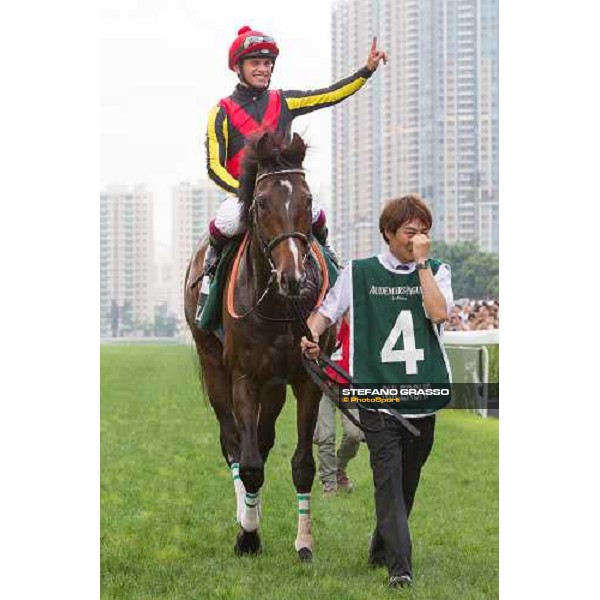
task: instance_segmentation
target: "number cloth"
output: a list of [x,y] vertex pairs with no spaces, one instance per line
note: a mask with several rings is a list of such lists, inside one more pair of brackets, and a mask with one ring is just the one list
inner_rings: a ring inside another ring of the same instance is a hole
[[[352,261],[352,279],[350,369],[355,381],[359,383],[419,384],[432,383],[448,383],[450,379],[448,365],[436,326],[426,315],[423,305],[419,277],[416,270],[409,274],[394,273],[385,268],[376,257]],[[442,262],[430,258],[428,262],[435,276]]]
[[[352,306],[352,280],[353,264],[357,261],[352,261],[341,273],[335,284],[329,291],[318,311],[334,323]],[[394,277],[400,277],[404,283],[411,274],[419,286],[419,276],[414,262],[402,264],[388,249],[376,257],[384,271],[388,272]],[[435,281],[446,301],[446,310],[450,311],[454,303],[454,298],[452,292],[452,280],[449,266],[438,261],[430,261],[434,266],[433,273]],[[405,418],[418,418],[431,413],[433,411],[415,411],[409,408],[400,412]],[[397,410],[390,410],[383,408],[379,411],[393,415],[397,414]],[[374,379],[362,381],[361,383],[385,383]],[[403,349],[401,336],[394,349]],[[440,337],[443,331],[442,325],[436,327],[435,334],[439,329]],[[380,347],[372,351],[379,353],[384,347]],[[430,320],[430,328],[436,326]],[[396,320],[399,316],[400,309],[396,314]],[[419,303],[423,302],[420,293]],[[397,269],[403,269],[402,275]],[[389,335],[392,325],[391,325],[387,332]],[[352,375],[352,360],[350,364]],[[393,383],[403,383],[401,380]],[[394,287],[400,285],[395,282]],[[351,339],[355,336],[351,333]],[[354,376],[355,380],[361,382]],[[387,335],[383,340],[387,340]]]

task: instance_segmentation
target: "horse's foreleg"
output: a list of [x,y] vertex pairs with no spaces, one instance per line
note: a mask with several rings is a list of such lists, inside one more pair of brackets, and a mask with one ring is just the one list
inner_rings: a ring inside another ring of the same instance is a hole
[[261,388],[260,393],[260,413],[258,427],[258,436],[259,450],[264,463],[266,463],[269,453],[273,446],[275,441],[275,427],[276,421],[285,403],[286,395],[286,388],[285,384],[279,384],[277,385],[266,385]]
[[294,546],[301,560],[308,560],[312,559],[313,541],[311,527],[310,504],[310,496],[315,474],[315,464],[312,447],[313,436],[318,413],[318,409],[321,393],[312,382],[305,380],[293,385],[294,392],[297,398],[297,420],[298,442],[296,450],[292,459],[292,471],[294,484],[297,492],[298,510],[298,525],[297,534]]
[[243,510],[240,523],[245,532],[255,532],[259,525],[259,492],[264,480],[264,464],[258,448],[258,433],[257,428],[259,402],[257,386],[246,376],[238,372],[233,373],[233,407],[240,436],[241,456],[239,470],[239,474],[245,489]]
[[[275,441],[275,423],[284,405],[286,397],[286,387],[284,383],[280,385],[266,385],[262,386],[259,392],[259,410],[257,436],[258,440],[258,448],[264,465],[273,446]],[[262,507],[260,498],[246,497],[244,493],[242,497],[242,508],[245,503],[252,502],[256,502],[259,521],[262,516]]]

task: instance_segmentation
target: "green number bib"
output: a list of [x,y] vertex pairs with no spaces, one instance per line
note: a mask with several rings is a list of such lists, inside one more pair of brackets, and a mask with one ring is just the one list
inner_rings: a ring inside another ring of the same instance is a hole
[[[351,268],[352,285],[351,312],[350,372],[357,383],[366,384],[377,383],[406,384],[449,383],[451,379],[448,361],[435,324],[425,315],[418,272],[408,273],[392,272],[383,266],[377,257],[352,261]],[[435,275],[442,263],[430,258],[429,264]],[[433,408],[416,412],[432,412],[437,409]]]

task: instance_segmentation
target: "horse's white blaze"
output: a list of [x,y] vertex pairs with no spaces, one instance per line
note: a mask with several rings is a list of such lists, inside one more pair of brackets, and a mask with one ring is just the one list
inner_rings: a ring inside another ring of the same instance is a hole
[[288,198],[285,202],[285,207],[287,215],[288,213],[288,218],[290,215],[290,211],[289,211],[293,188],[291,183],[288,179],[284,179],[279,181],[280,184],[287,189],[288,194]]
[[286,179],[283,179],[278,182],[282,185],[282,186],[286,188],[288,192],[288,198],[285,204],[286,208],[286,210],[289,215],[289,205],[291,200],[292,192],[293,189],[290,181]]
[[301,281],[300,259],[300,255],[296,244],[293,239],[289,238],[288,242],[290,246],[290,249],[294,258],[295,273],[295,277],[297,281]]

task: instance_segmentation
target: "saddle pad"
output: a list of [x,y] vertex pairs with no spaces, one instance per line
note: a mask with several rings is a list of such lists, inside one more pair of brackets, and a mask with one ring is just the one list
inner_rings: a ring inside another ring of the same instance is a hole
[[221,328],[222,322],[222,298],[231,264],[243,239],[243,236],[237,236],[230,241],[225,247],[215,275],[212,280],[209,291],[209,295],[203,308],[200,318],[200,328],[211,331],[215,331]]

